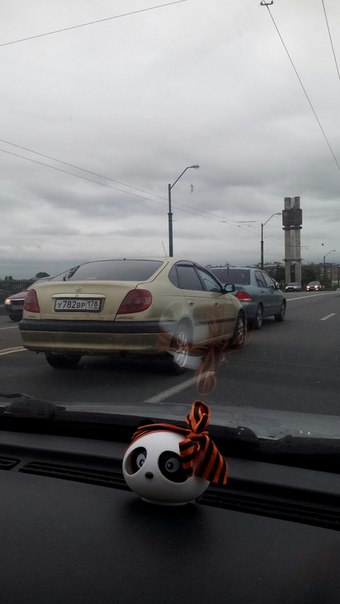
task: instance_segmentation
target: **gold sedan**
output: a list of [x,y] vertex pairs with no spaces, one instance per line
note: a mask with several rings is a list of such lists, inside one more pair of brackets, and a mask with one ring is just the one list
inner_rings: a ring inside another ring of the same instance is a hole
[[246,320],[241,304],[233,295],[227,293],[219,281],[205,268],[191,261],[168,258],[148,258],[144,259],[117,259],[88,262],[72,268],[62,276],[37,284],[26,297],[23,318],[19,325],[24,347],[30,350],[45,353],[48,363],[55,368],[76,367],[82,355],[108,355],[118,353],[162,354],[166,353],[174,366],[184,368],[190,365],[190,358],[205,347],[223,343],[243,346],[246,335]]

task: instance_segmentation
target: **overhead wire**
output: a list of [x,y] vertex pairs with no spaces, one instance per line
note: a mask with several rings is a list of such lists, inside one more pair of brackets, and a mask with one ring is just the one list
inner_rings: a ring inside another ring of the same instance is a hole
[[[35,39],[80,28],[86,27],[104,22],[154,10],[186,2],[189,0],[174,0],[174,1],[133,11],[96,20],[38,34],[14,40],[0,44],[0,46],[5,46]],[[24,160],[65,173],[84,180],[116,190],[120,192],[140,198],[150,202],[161,204],[161,202],[137,194],[130,191],[126,191],[113,186],[67,170],[29,158],[23,156],[0,148],[0,152],[5,153]],[[2,139],[0,141],[51,160],[100,178],[115,182],[124,186],[144,193],[149,196],[152,195],[161,199],[165,200],[166,198],[157,194],[148,192],[144,190],[92,171],[38,152],[33,150]],[[239,221],[227,220],[208,211],[202,212],[192,207],[178,202],[176,205],[189,213],[204,216],[209,215],[214,219],[239,228],[254,228],[247,224],[247,227],[241,227],[241,222],[249,222],[247,221]]]
[[[26,157],[22,155],[4,149],[0,149],[0,153],[4,153],[16,158],[22,159],[41,166],[49,168],[62,173],[67,174],[86,181],[118,191],[125,194],[133,196],[158,205],[165,206],[162,202],[141,195],[133,192],[124,190],[104,182],[96,180],[95,179],[72,172],[63,168],[56,167],[41,161]],[[223,222],[228,222],[221,217],[208,212],[204,212],[188,206],[182,210],[195,215],[206,217],[207,214],[211,214],[211,219]],[[229,226],[236,226],[237,221],[228,220]],[[96,173],[85,170],[85,171],[95,175]],[[74,166],[76,169],[83,170],[80,167]],[[60,162],[71,166],[73,164],[67,164],[67,162]],[[51,156],[44,156],[52,159]],[[54,160],[58,162],[62,160]],[[107,178],[102,176],[101,176],[103,178]]]
[[[4,139],[0,138],[0,142],[17,148],[39,156],[53,161],[72,168],[76,169],[89,174],[93,176],[114,182],[121,185],[135,190],[144,193],[149,196],[154,196],[164,200],[165,197],[128,184],[113,178],[81,167],[71,163],[64,161],[43,153],[37,151],[31,148],[20,145]],[[117,188],[120,192],[122,190]],[[41,164],[47,166],[47,164]]]
[[[4,46],[18,43],[50,35],[67,31],[100,23],[162,8],[182,3],[189,0],[174,0],[174,1],[125,13],[72,26],[66,28],[62,28],[15,40],[4,43],[0,43],[0,46]],[[91,175],[108,180],[129,188],[142,192],[149,196],[151,195],[161,199],[166,200],[166,198],[155,193],[151,193],[140,188],[122,182],[107,176],[88,170],[67,162],[54,158],[46,154],[40,153],[34,150],[11,142],[4,139],[0,139],[1,142],[29,152],[72,168],[83,171]],[[11,155],[58,171],[63,172],[100,185],[109,186],[104,183],[100,182],[94,180],[50,165],[43,162],[35,161],[29,158],[1,149],[0,152],[7,153]],[[185,211],[202,214],[202,213],[183,204],[177,204],[187,208]],[[132,194],[132,193],[113,187],[109,187],[127,194]],[[155,201],[145,197],[136,195],[139,197],[148,201]]]
[[[124,190],[104,182],[96,180],[92,178],[72,172],[68,170],[51,165],[41,161],[26,157],[17,153],[15,153],[5,149],[0,149],[0,152],[41,166],[46,167],[59,172],[73,176],[77,178],[103,186],[125,194],[133,196],[160,205],[164,205],[161,201],[157,201],[130,191]],[[82,170],[94,176],[117,182],[110,178],[68,163],[54,158],[45,154],[42,154],[36,151],[31,150],[25,147],[6,141],[6,142],[24,150],[26,150],[41,156],[60,163],[66,166],[72,167],[79,170]],[[5,139],[0,139],[3,143]],[[167,200],[164,196],[163,201]],[[146,191],[140,190],[144,192],[148,194]],[[130,186],[129,184],[124,186]]]
[[[159,5],[136,10],[93,21],[55,30],[50,31],[0,44],[0,46],[4,46],[18,43],[46,36],[100,23],[107,21],[129,16],[170,6],[189,1],[187,0],[177,0]],[[29,152],[62,164],[69,167],[86,172],[91,175],[111,181],[121,185],[159,198],[165,200],[166,198],[157,194],[148,192],[144,190],[92,171],[80,167],[75,165],[52,157],[0,138],[1,142],[8,144]],[[99,182],[94,180],[54,166],[37,161],[31,159],[2,149],[0,149],[0,152],[7,153],[11,155],[58,171],[63,172],[88,181],[105,186],[110,186],[102,182]],[[198,215],[205,215],[210,214],[214,219],[221,220],[220,216],[215,215],[208,211],[202,212],[185,204],[177,203],[176,205],[184,211]],[[133,194],[112,186],[110,188],[117,190],[126,194]],[[143,196],[134,195],[148,201],[157,202]]]
[[337,74],[340,81],[340,73],[336,55],[334,46],[331,33],[327,15],[326,8],[324,2],[324,0],[321,0],[323,8],[325,19],[329,37],[333,55],[335,63]]
[[136,193],[131,192],[122,190],[107,183],[98,181],[91,178],[74,173],[62,168],[59,168],[31,158],[26,157],[21,155],[4,149],[0,149],[0,152],[18,158],[52,169],[59,172],[71,175],[86,181],[92,182],[99,185],[107,187],[111,189],[117,190],[123,193],[143,199],[157,204],[162,205],[160,201],[153,200],[145,197]]
[[[164,205],[159,201],[154,200],[149,197],[154,196],[165,202],[166,197],[145,190],[123,182],[108,176],[98,173],[68,162],[58,159],[54,157],[37,151],[19,144],[11,142],[5,139],[0,138],[0,142],[28,152],[61,164],[67,167],[78,170],[95,177],[113,182],[147,195],[148,197],[127,191],[92,178],[80,175],[65,169],[59,168],[43,162],[15,153],[0,148],[0,152],[49,168],[99,185],[105,186],[122,193],[134,196],[160,205]],[[199,210],[191,206],[177,202],[176,207],[187,213],[210,218],[223,222],[227,222],[232,224],[242,222],[240,221],[234,221],[230,219],[226,219],[211,212]]]
[[272,14],[270,8],[268,4],[264,3],[261,5],[266,7],[276,30],[283,46],[290,62],[292,66],[306,98],[322,133],[326,143],[329,149],[339,171],[340,171],[340,164],[330,143],[323,127],[308,94],[300,76],[290,54],[281,34]]
[[[166,201],[166,198],[155,193],[151,193],[140,188],[122,182],[112,178],[58,159],[31,149],[11,142],[1,138],[0,141],[4,143],[40,156],[96,177],[114,182],[123,186],[146,194],[148,197],[120,189],[99,181],[69,171],[49,164],[8,151],[0,148],[0,152],[55,170],[99,185],[105,186],[126,194],[135,196],[154,203],[161,203],[154,200],[150,199],[150,195]],[[174,1],[133,11],[96,20],[38,34],[2,43],[0,43],[0,47],[19,43],[47,36],[72,30],[97,24],[108,21],[163,8],[189,1],[187,0],[174,0]],[[208,211],[203,212],[183,203],[177,202],[177,207],[188,213],[201,216],[207,216],[220,222],[228,223],[231,226],[235,226],[242,228],[240,223],[245,221],[236,221],[225,219]]]
[[155,10],[186,2],[190,0],[173,0],[173,1],[159,5],[148,7],[141,9],[104,18],[95,20],[92,21],[50,31],[39,34],[33,35],[18,39],[2,43],[0,43],[0,47],[11,45],[28,41],[35,39],[52,35],[77,29],[90,26],[109,21]]

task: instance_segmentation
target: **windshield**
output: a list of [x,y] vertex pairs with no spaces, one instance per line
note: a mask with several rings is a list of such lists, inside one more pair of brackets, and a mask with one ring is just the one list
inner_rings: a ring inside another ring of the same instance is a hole
[[122,280],[127,281],[132,280],[143,281],[150,278],[160,267],[163,263],[159,261],[129,260],[113,260],[90,262],[72,269],[66,274],[65,279],[70,280]]
[[[274,439],[289,436],[340,438],[339,419],[340,248],[339,239],[340,128],[339,111],[340,3],[336,0],[326,2],[189,0],[158,3],[148,0],[19,2],[1,6],[2,125],[0,151],[2,165],[0,267],[0,394],[18,394],[60,405],[88,405],[94,412],[115,411],[127,416],[185,417],[193,401],[200,399],[211,406],[211,422],[223,426],[243,426],[253,435]],[[24,299],[11,302],[10,295],[26,290]]]
[[212,269],[214,274],[218,277],[221,282],[226,283],[230,283],[246,285],[250,285],[250,270],[245,268],[246,269],[228,268],[216,268]]

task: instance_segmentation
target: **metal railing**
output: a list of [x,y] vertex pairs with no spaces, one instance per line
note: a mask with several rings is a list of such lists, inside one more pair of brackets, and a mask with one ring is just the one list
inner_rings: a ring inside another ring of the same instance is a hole
[[0,280],[0,303],[2,303],[5,299],[7,297],[14,294],[24,290],[28,288],[35,280],[30,279],[28,280]]

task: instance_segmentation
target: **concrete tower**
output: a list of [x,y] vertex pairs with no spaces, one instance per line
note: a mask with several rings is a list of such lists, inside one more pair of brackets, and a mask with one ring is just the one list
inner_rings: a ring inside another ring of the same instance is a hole
[[[301,240],[302,218],[302,210],[300,207],[300,197],[285,197],[284,202],[284,209],[282,215],[283,229],[285,233],[285,284],[294,280],[300,284],[301,284]],[[295,274],[293,279],[292,275],[293,269],[295,269]]]

